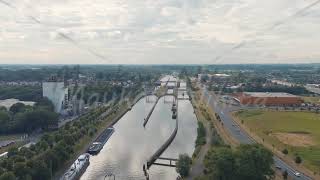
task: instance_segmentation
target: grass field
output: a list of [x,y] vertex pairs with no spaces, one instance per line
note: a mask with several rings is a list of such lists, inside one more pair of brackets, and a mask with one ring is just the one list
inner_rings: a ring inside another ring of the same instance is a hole
[[304,102],[309,103],[311,103],[320,104],[320,97],[310,97],[304,96],[303,98]]
[[270,144],[275,145],[273,146],[281,151],[285,148],[289,150],[289,155],[293,158],[297,155],[302,156],[303,163],[306,167],[315,172],[320,173],[320,114],[313,113],[309,112],[289,112],[273,111],[251,110],[247,110],[243,111],[240,111],[235,114],[251,132],[253,132]]

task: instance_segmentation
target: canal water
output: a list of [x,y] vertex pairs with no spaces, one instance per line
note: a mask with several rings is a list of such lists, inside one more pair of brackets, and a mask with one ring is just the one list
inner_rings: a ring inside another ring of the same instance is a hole
[[[147,160],[169,137],[172,133],[175,127],[175,120],[172,120],[171,114],[171,109],[173,97],[169,96],[162,97],[159,101],[145,128],[143,126],[143,121],[155,102],[155,96],[149,96],[142,99],[114,125],[115,132],[98,155],[90,157],[90,164],[86,171],[81,178],[81,180],[92,180],[103,179],[106,174],[111,173],[115,175],[117,180],[144,180],[145,178],[143,171],[143,164],[146,164]],[[197,131],[197,123],[193,108],[189,100],[179,100],[178,112],[179,126],[178,132],[176,137],[172,143],[162,155],[162,157],[177,158],[179,154],[186,153],[191,156],[194,150],[194,143],[196,139]],[[154,165],[149,169],[150,180],[174,180],[178,175],[174,169],[176,168],[159,166]]]

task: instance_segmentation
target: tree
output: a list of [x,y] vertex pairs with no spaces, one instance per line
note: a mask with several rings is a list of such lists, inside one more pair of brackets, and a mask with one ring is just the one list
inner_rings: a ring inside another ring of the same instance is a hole
[[0,125],[1,123],[0,129],[0,133],[6,133],[8,131],[8,127],[10,119],[9,113],[5,111],[1,110],[0,113]]
[[206,130],[202,122],[199,121],[198,124],[197,133],[196,146],[200,146],[206,144]]
[[41,180],[50,179],[50,169],[48,168],[43,160],[39,160],[40,159],[36,160],[31,160],[29,163],[30,167],[31,165],[32,173],[32,179],[35,180]]
[[238,177],[237,179],[241,180],[245,180],[249,179],[254,180],[260,180],[269,179],[273,178],[274,174],[274,169],[273,171],[272,166],[274,162],[272,153],[261,145],[255,144],[253,145],[240,145],[236,152],[238,167]]
[[284,180],[287,180],[288,178],[288,173],[286,169],[282,174]]
[[27,167],[25,162],[17,162],[16,164],[15,162],[14,170],[14,174],[20,179],[24,179],[25,176],[26,178],[26,176],[31,174],[31,171],[29,167]]
[[10,147],[8,150],[8,157],[10,157],[18,154],[18,148],[16,147]]
[[35,108],[49,111],[54,111],[54,107],[53,103],[47,98],[45,97],[40,99],[35,103],[34,107],[35,105]]
[[4,106],[0,106],[0,111],[2,111],[7,112],[7,108]]
[[189,171],[192,161],[190,157],[186,154],[181,154],[180,153],[179,158],[176,165],[176,171],[183,177],[185,177],[189,175]]
[[0,180],[16,180],[16,178],[13,172],[7,171],[9,172],[5,172],[0,176]]
[[14,114],[18,113],[19,112],[23,112],[25,107],[26,106],[22,103],[15,103],[17,104],[13,104],[10,108],[9,110]]
[[220,147],[222,148],[218,148],[210,149],[210,150],[206,156],[204,161],[205,165],[206,168],[209,175],[212,179],[227,180],[233,180],[237,178],[236,171],[237,167],[236,165],[236,161],[233,150],[232,149],[225,147]]
[[272,179],[274,176],[274,172],[272,168],[273,161],[273,157],[272,153],[260,145],[254,144],[256,145],[240,145],[235,151],[229,148],[223,147],[216,147],[208,152],[205,158],[205,165],[209,179],[230,180],[248,180],[246,179],[255,180],[263,180]]
[[298,164],[302,163],[302,158],[300,156],[296,156],[295,158],[295,162]]
[[283,154],[287,155],[288,154],[288,150],[287,149],[283,149],[282,152]]

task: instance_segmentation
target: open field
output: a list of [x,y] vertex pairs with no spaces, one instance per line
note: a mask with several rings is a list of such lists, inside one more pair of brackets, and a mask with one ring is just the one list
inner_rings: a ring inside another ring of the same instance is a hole
[[302,97],[304,101],[304,102],[309,103],[320,104],[320,97],[309,97],[306,96]]
[[297,155],[301,156],[304,164],[307,168],[315,172],[320,173],[320,114],[313,113],[309,112],[289,112],[273,111],[251,110],[238,111],[235,115],[249,130],[257,135],[265,141],[281,151],[286,148],[289,152],[289,156],[293,158]]

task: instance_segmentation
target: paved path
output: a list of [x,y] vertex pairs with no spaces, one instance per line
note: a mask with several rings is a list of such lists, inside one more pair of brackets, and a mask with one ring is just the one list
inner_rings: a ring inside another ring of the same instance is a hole
[[202,146],[200,151],[192,165],[189,176],[185,179],[190,180],[191,180],[203,174],[203,170],[205,169],[203,161],[204,161],[205,156],[210,148],[212,134],[212,130],[211,130],[209,121],[205,121],[205,122],[202,121],[204,126],[206,129],[206,144]]

